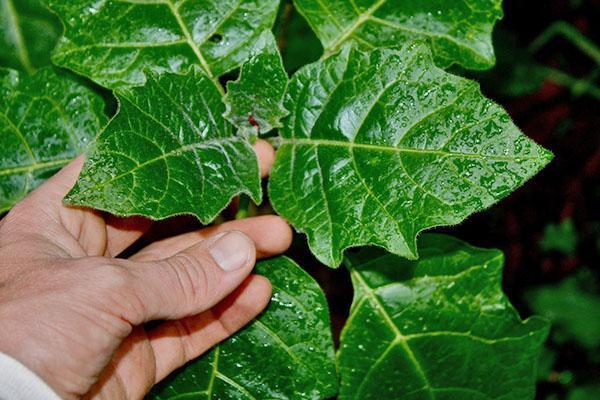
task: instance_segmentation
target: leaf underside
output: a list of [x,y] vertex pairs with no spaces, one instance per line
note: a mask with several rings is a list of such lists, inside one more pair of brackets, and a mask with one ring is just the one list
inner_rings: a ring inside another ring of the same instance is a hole
[[43,7],[40,0],[1,0],[0,5],[0,66],[13,68],[31,73],[36,69],[50,64],[50,52],[55,45],[61,33],[60,23],[54,15]]
[[110,0],[93,1],[87,0],[45,0],[59,16],[65,25],[65,33],[54,52],[53,61],[61,66],[69,68],[107,87],[112,88],[141,85],[145,82],[145,69],[157,72],[184,72],[192,65],[199,65],[210,78],[215,78],[240,66],[251,53],[259,35],[266,29],[271,29],[280,0],[225,0],[217,2],[202,0],[154,0],[150,1]]
[[334,53],[346,42],[353,41],[364,49],[371,49],[375,47],[398,47],[415,40],[429,40],[437,64],[442,67],[447,67],[456,62],[466,68],[479,70],[491,68],[496,62],[492,42],[492,32],[495,22],[503,17],[502,0],[468,0],[458,1],[436,0],[328,0],[294,0],[294,4],[312,27],[323,44],[326,54]]
[[104,103],[99,96],[76,80],[49,67],[30,75],[7,69],[0,69],[0,213],[7,211],[27,194],[82,152],[85,147],[105,124],[107,119],[103,113]]
[[491,399],[520,400],[533,398],[535,391],[536,363],[549,327],[545,320],[535,317],[522,322],[502,291],[501,284],[503,259],[501,251],[475,248],[449,236],[429,234],[422,237],[421,258],[417,261],[410,261],[377,249],[369,249],[347,258],[355,290],[355,296],[347,324],[342,334],[338,360],[342,383],[339,399],[468,400],[486,400]]
[[269,279],[273,287],[272,301],[260,317],[244,329],[216,347],[210,352],[172,375],[154,389],[148,397],[152,399],[161,400],[185,398],[208,399],[244,399],[325,399],[337,394],[337,383],[332,336],[326,299],[318,284],[294,262],[284,256],[258,263],[257,272]]
[[523,135],[502,108],[482,96],[476,83],[447,73],[434,66],[427,48],[421,44],[410,44],[400,50],[380,49],[365,53],[348,46],[338,55],[308,66],[296,73],[290,83],[285,107],[292,112],[284,122],[281,145],[278,150],[269,185],[270,198],[276,211],[307,236],[312,252],[325,264],[334,267],[340,264],[344,248],[363,245],[379,245],[398,255],[413,258],[417,257],[416,236],[421,230],[437,226],[457,224],[474,212],[487,208],[513,191],[550,161],[551,154]]
[[258,41],[256,53],[242,66],[239,79],[234,82],[227,82],[227,93],[224,98],[226,106],[225,118],[237,127],[243,132],[252,133],[266,133],[282,125],[280,120],[290,113],[282,106],[288,82],[288,78],[273,34],[269,31],[265,31]]
[[230,201],[233,196],[245,192],[257,203],[261,200],[260,178],[256,156],[250,144],[244,139],[235,135],[231,126],[222,116],[225,108],[215,84],[197,67],[185,75],[170,74],[156,75],[149,72],[146,86],[115,92],[121,105],[118,114],[98,137],[88,156],[79,180],[66,198],[67,203],[94,207],[121,216],[142,215],[156,220],[179,214],[194,214],[204,223],[210,223]]

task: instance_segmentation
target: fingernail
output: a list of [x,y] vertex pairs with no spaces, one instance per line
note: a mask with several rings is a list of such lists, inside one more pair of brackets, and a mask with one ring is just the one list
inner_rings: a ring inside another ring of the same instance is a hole
[[251,251],[254,251],[253,245],[246,235],[233,231],[217,236],[216,240],[211,244],[209,251],[215,262],[225,271],[232,271],[244,267],[247,263],[251,255]]

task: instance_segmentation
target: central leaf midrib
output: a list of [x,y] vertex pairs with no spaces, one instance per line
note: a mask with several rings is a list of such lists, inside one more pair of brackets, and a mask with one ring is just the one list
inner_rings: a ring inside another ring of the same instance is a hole
[[172,0],[166,0],[166,4],[172,14],[176,20],[184,36],[187,43],[190,47],[198,59],[203,69],[211,80],[214,81],[221,95],[224,95],[225,93],[223,88],[218,81],[218,77],[215,76],[208,62],[193,39],[191,34],[179,12],[178,8],[173,4]]
[[415,368],[415,370],[423,382],[431,400],[435,399],[432,391],[432,387],[425,373],[402,332],[397,327],[379,300],[374,292],[374,289],[364,280],[360,274],[352,265],[350,261],[348,262],[351,274],[363,289],[365,294],[379,312],[396,337],[395,338],[390,345],[399,344],[402,348]]
[[212,145],[222,145],[223,143],[240,141],[240,138],[236,137],[229,137],[227,138],[221,138],[217,140],[211,140],[202,142],[194,143],[184,146],[178,148],[162,154],[160,156],[153,158],[135,166],[135,167],[106,181],[103,181],[96,185],[88,187],[74,195],[71,199],[75,200],[80,197],[85,193],[92,191],[111,183],[135,172],[140,169],[159,161],[196,149],[200,149]]
[[280,141],[280,145],[306,145],[313,146],[340,147],[350,149],[356,148],[384,152],[412,153],[417,154],[471,158],[486,160],[511,161],[522,160],[532,160],[541,158],[536,156],[512,156],[490,155],[484,155],[473,153],[462,153],[439,150],[410,148],[404,147],[397,147],[386,145],[359,143],[348,141],[306,138],[302,139],[296,138],[285,138]]

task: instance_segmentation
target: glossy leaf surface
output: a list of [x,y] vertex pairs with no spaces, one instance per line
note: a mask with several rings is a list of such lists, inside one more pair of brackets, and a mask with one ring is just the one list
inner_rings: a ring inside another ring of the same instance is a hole
[[270,195],[274,208],[300,231],[307,234],[311,250],[324,263],[333,267],[340,264],[343,250],[349,247],[372,244],[383,247],[396,254],[412,258],[417,257],[416,236],[421,230],[440,225],[457,224],[473,213],[488,207],[509,194],[549,162],[552,155],[522,134],[502,108],[482,96],[476,83],[447,73],[435,67],[425,46],[412,44],[398,51],[386,49],[363,52],[349,48],[335,56],[300,70],[291,81],[285,106],[292,112],[281,131],[282,139],[270,180]]
[[93,0],[45,0],[60,17],[66,28],[64,37],[60,41],[53,58],[56,63],[80,73],[105,86],[111,88],[144,84],[144,70],[182,72],[192,65],[200,65],[211,78],[217,77],[237,67],[246,60],[261,33],[272,27],[280,0],[225,0],[216,2],[207,0],[158,0],[144,1],[110,0],[97,1]]
[[548,333],[548,323],[541,318],[533,317],[523,322],[502,292],[501,285],[503,257],[500,251],[474,248],[456,239],[441,235],[423,235],[420,261],[411,261],[372,248],[347,258],[355,290],[355,296],[349,319],[341,337],[341,349],[338,356],[342,383],[339,399],[468,400],[500,399],[509,400],[533,399],[535,391],[536,365],[543,343]]
[[337,394],[337,380],[330,323],[326,299],[318,284],[294,262],[284,256],[258,263],[256,272],[270,279],[273,287],[272,301],[263,314],[247,327],[215,348],[209,353],[174,374],[154,389],[149,398],[160,400],[188,398],[213,400],[244,399],[325,399]]
[[261,197],[261,187],[256,155],[247,141],[235,135],[231,126],[222,116],[224,109],[220,94],[214,83],[200,69],[194,69],[186,75],[166,74],[158,76],[150,73],[146,86],[116,92],[121,105],[118,114],[99,136],[87,159],[79,181],[65,200],[71,204],[90,206],[122,216],[141,215],[157,219],[179,214],[194,214],[204,223],[210,222],[229,202],[237,194],[246,193],[259,203]]
[[352,41],[364,48],[401,46],[413,40],[429,40],[436,61],[441,67],[446,67],[456,62],[469,69],[488,69],[494,65],[495,59],[492,42],[492,32],[495,22],[503,16],[502,7],[502,0],[465,0],[459,1],[437,0],[328,0],[294,0],[296,7],[306,18],[321,40],[328,54],[337,50],[347,41]]
[[62,29],[60,23],[56,17],[44,7],[40,0],[1,0],[0,5],[0,66],[13,68],[31,73],[35,70],[50,63],[50,53],[57,41]]
[[107,119],[103,113],[104,103],[102,99],[88,88],[68,75],[58,74],[51,68],[44,68],[32,75],[7,69],[0,69],[0,213],[6,211],[27,194],[82,152],[86,146],[96,135],[105,124]]
[[290,113],[283,107],[283,101],[288,83],[288,78],[273,34],[269,31],[265,31],[261,36],[257,44],[257,49],[249,61],[242,66],[239,80],[227,83],[227,93],[224,99],[227,109],[224,117],[244,132],[256,132],[265,133],[282,126],[281,119]]

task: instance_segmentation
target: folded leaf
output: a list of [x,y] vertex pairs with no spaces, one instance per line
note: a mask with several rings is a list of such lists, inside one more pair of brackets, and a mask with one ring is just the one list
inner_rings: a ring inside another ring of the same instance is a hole
[[409,261],[379,250],[370,249],[347,258],[356,293],[350,315],[341,337],[341,347],[338,356],[342,385],[339,399],[385,399],[422,400],[447,399],[476,400],[493,399],[516,400],[533,399],[535,394],[536,364],[549,327],[544,319],[533,317],[523,323],[501,289],[503,257],[501,251],[478,249],[445,235],[423,235],[420,261]]
[[294,0],[296,7],[305,17],[323,43],[327,55],[335,52],[345,42],[352,41],[364,48],[401,46],[415,39],[423,40],[427,39],[431,44],[436,62],[443,67],[447,67],[456,62],[469,69],[489,69],[496,63],[492,42],[492,32],[495,22],[503,17],[502,0],[465,0],[459,1],[437,0],[372,0],[360,1],[334,0]]
[[28,193],[83,151],[105,124],[107,119],[103,112],[104,104],[102,98],[68,74],[60,73],[49,67],[30,75],[7,69],[0,69],[0,213],[7,211]]
[[273,34],[269,31],[265,31],[259,39],[255,53],[250,60],[242,66],[239,80],[227,83],[227,93],[224,98],[227,109],[224,117],[242,131],[251,133],[256,132],[265,133],[275,128],[282,126],[280,120],[290,113],[282,105],[288,82],[288,77],[283,65],[282,59]]
[[327,399],[337,394],[337,380],[331,331],[327,303],[324,294],[316,282],[294,262],[284,256],[258,263],[256,272],[269,278],[273,287],[272,301],[260,317],[244,329],[215,348],[209,353],[173,374],[153,390],[148,398],[160,400],[188,398],[223,400],[236,399],[244,400],[251,399]]
[[88,156],[79,180],[65,200],[70,204],[90,206],[122,216],[141,215],[156,219],[164,218],[178,214],[194,214],[204,223],[209,223],[230,201],[233,196],[246,192],[257,203],[261,198],[261,187],[256,155],[247,141],[235,135],[231,126],[223,118],[224,106],[215,83],[197,67],[185,75],[168,74],[160,75],[149,73],[146,86],[115,92],[121,104],[118,114],[99,136]]
[[285,105],[292,112],[281,131],[282,139],[270,180],[270,197],[275,210],[308,236],[311,251],[325,264],[334,267],[340,264],[343,250],[350,247],[371,244],[381,246],[396,254],[412,258],[417,256],[416,237],[419,231],[436,226],[457,224],[474,212],[487,208],[513,191],[550,161],[552,155],[523,135],[502,108],[482,96],[476,83],[447,73],[434,66],[426,46],[411,44],[400,50],[378,49],[366,53],[347,47],[340,54],[302,69],[291,80]]
[[60,23],[56,17],[42,5],[41,0],[2,0],[0,4],[0,65],[25,71],[31,73],[36,69],[50,64],[50,53],[57,41],[62,29]]
[[65,33],[54,53],[53,61],[59,65],[69,68],[107,87],[112,88],[143,84],[145,80],[144,70],[180,72],[187,70],[190,65],[200,65],[212,80],[242,64],[251,53],[259,35],[266,29],[271,29],[280,0],[226,0],[217,2],[206,0],[163,0],[141,1],[107,0],[45,0],[59,16],[65,25]]

